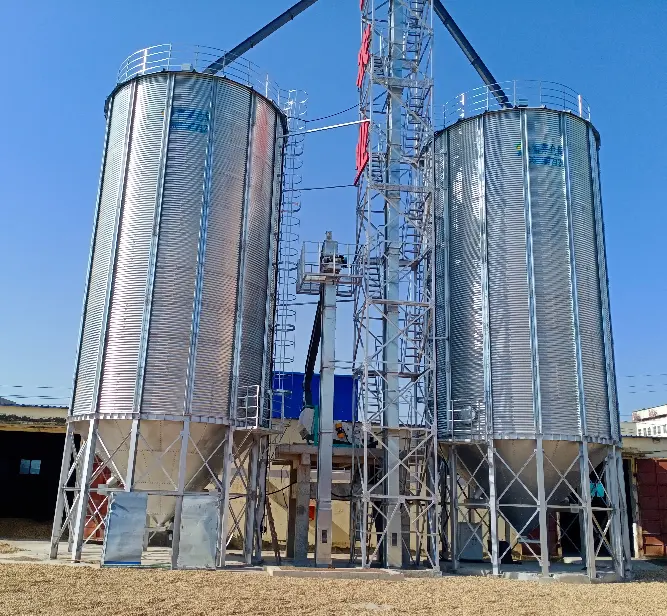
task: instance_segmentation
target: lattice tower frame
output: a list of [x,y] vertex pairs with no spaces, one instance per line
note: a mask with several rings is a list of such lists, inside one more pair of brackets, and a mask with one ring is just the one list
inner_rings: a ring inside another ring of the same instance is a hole
[[357,380],[357,411],[361,437],[353,456],[353,501],[351,517],[351,557],[368,568],[375,559],[390,567],[422,565],[438,569],[438,519],[437,434],[434,407],[434,301],[431,251],[434,243],[433,211],[434,173],[428,146],[433,141],[432,106],[433,82],[432,76],[433,0],[362,0],[361,5],[362,40],[368,44],[368,61],[364,61],[365,43],[360,54],[360,119],[366,121],[368,140],[362,123],[357,155],[369,158],[358,179],[357,224],[357,257],[362,275],[354,301],[354,369]]

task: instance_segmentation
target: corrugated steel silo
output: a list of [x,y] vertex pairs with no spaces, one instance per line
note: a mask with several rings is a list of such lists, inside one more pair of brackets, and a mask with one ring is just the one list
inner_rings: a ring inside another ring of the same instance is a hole
[[[505,516],[517,531],[528,532],[539,523],[532,511],[539,488],[552,505],[562,504],[575,485],[580,487],[580,444],[588,443],[586,453],[593,469],[608,456],[608,446],[620,444],[598,163],[599,135],[582,110],[581,97],[573,110],[561,105],[517,99],[515,104],[489,111],[489,92],[478,114],[458,119],[435,137],[436,209],[436,369],[439,439],[452,443],[488,443],[495,451],[496,496]],[[457,451],[469,476],[490,455],[482,448],[461,446]],[[490,491],[487,477],[480,479],[482,492]]]
[[[107,132],[72,409],[73,421],[96,417],[99,423],[97,451],[106,457],[113,451],[113,473],[125,483],[132,440],[129,426],[138,418],[141,424],[131,481],[135,490],[173,491],[179,483],[179,440],[186,416],[189,420],[190,437],[183,486],[189,491],[202,489],[212,478],[201,469],[205,459],[217,473],[223,460],[220,445],[242,387],[259,386],[260,423],[269,413],[266,395],[270,388],[281,174],[285,117],[276,104],[251,87],[228,78],[196,71],[194,66],[156,63],[148,71],[145,64],[126,71],[106,104]],[[174,500],[155,495],[149,498],[148,512],[161,524],[173,514]]]

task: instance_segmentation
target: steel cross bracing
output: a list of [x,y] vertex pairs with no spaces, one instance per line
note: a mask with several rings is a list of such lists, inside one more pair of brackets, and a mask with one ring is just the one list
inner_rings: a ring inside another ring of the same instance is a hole
[[433,244],[432,206],[433,200],[433,167],[427,149],[433,138],[432,113],[432,0],[364,0],[361,4],[362,41],[369,43],[366,63],[364,42],[360,54],[360,118],[368,121],[368,142],[364,142],[365,130],[362,123],[358,153],[368,153],[368,163],[359,176],[357,214],[357,260],[361,275],[354,302],[354,368],[358,384],[357,414],[364,438],[354,454],[351,556],[367,568],[375,559],[390,567],[421,565],[438,569],[438,498],[436,425],[432,408],[434,363],[432,329],[434,309],[430,254]]
[[[625,497],[623,481],[618,481],[623,468],[620,452],[615,445],[604,445],[605,456],[597,466],[589,459],[588,442],[578,443],[570,460],[553,461],[534,441],[534,448],[520,466],[511,467],[491,442],[460,441],[441,446],[443,465],[441,472],[443,523],[441,527],[443,558],[449,558],[453,572],[458,570],[462,560],[471,558],[469,550],[477,543],[479,555],[488,550],[494,575],[500,574],[506,557],[518,549],[537,562],[543,575],[548,577],[553,556],[562,557],[562,547],[564,540],[573,546],[581,542],[579,552],[589,577],[595,580],[600,566],[608,570],[611,566],[620,577],[626,576],[629,547],[624,510]],[[540,473],[549,474],[558,478],[548,490],[531,488],[529,478]],[[591,495],[591,486],[601,486],[602,494]],[[504,477],[501,490],[494,481],[501,473]],[[515,523],[518,511],[523,512],[520,525]],[[563,488],[567,488],[568,499],[562,500]],[[548,539],[548,528],[557,539]]]

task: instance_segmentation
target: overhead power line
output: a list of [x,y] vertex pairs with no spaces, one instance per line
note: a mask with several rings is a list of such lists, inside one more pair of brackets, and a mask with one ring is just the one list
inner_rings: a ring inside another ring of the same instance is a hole
[[306,119],[305,121],[310,123],[328,119],[359,108],[359,103],[357,102],[352,106],[346,109],[327,115],[318,118],[312,119]]
[[337,189],[342,188],[355,187],[355,184],[346,184],[344,185],[338,185],[315,187],[309,187],[289,189],[283,192],[313,191],[318,190]]

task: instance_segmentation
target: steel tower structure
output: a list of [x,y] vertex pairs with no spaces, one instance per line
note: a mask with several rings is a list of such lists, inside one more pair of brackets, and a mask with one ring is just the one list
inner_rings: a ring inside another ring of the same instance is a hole
[[359,54],[360,129],[357,150],[357,258],[362,274],[355,298],[354,368],[357,381],[357,410],[361,437],[354,454],[351,556],[366,568],[376,559],[389,568],[423,564],[438,569],[438,526],[437,435],[433,407],[433,327],[434,305],[431,274],[433,179],[433,165],[426,151],[433,138],[432,115],[432,0],[361,0],[362,45]]

